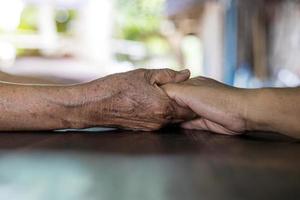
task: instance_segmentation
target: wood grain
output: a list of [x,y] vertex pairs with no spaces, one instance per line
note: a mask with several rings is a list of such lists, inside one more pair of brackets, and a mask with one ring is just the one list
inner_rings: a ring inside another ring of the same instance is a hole
[[[168,129],[162,131],[149,133],[143,132],[115,131],[103,133],[70,133],[34,132],[0,133],[0,150],[1,154],[0,165],[0,176],[7,169],[3,167],[3,157],[8,157],[12,155],[23,155],[17,158],[21,160],[20,167],[28,171],[24,162],[35,163],[34,159],[38,160],[46,166],[50,166],[54,163],[50,159],[55,155],[65,159],[78,160],[88,168],[87,172],[94,177],[92,187],[88,189],[95,199],[109,197],[124,199],[179,199],[288,199],[297,199],[300,195],[300,144],[295,140],[272,133],[251,133],[238,137],[232,137],[212,134],[207,132]],[[118,185],[118,194],[112,185]],[[39,159],[33,158],[35,154],[39,154]],[[22,172],[14,172],[15,176]],[[42,173],[36,177],[43,177]]]

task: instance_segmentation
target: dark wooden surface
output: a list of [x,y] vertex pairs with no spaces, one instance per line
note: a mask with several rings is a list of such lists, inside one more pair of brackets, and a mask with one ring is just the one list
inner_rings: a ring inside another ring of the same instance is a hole
[[[24,195],[33,194],[40,187],[36,199],[44,199],[50,195],[51,199],[170,199],[206,199],[300,199],[300,144],[295,140],[275,134],[267,133],[252,133],[237,137],[230,137],[197,131],[167,130],[153,133],[116,131],[101,133],[70,133],[36,132],[2,133],[0,135],[0,188],[7,183],[1,180],[5,180],[9,183],[6,187],[16,185],[20,188],[28,188],[23,190]],[[70,194],[72,198],[68,196],[60,196]],[[73,190],[69,188],[81,188]],[[69,186],[62,190],[65,186]]]

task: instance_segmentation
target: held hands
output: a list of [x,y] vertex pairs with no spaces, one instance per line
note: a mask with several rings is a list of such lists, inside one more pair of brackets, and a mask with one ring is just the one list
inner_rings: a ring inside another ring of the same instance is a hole
[[245,114],[243,90],[227,86],[211,79],[201,77],[189,79],[190,74],[188,70],[177,72],[169,69],[153,70],[140,69],[132,71],[113,75],[84,84],[80,86],[78,101],[75,107],[80,107],[78,115],[83,117],[79,117],[81,123],[76,126],[83,127],[99,126],[118,127],[124,129],[150,131],[159,129],[165,125],[171,123],[182,123],[182,128],[191,129],[205,130],[223,134],[234,135],[243,133],[246,129],[246,125]]
[[189,78],[190,74],[188,70],[177,72],[168,69],[154,70],[139,69],[124,73],[116,74],[85,84],[81,89],[81,106],[82,108],[79,115],[85,116],[85,124],[79,126],[81,127],[102,126],[117,127],[125,129],[150,131],[158,129],[169,123],[180,122],[188,120],[194,117],[194,113],[187,107],[180,107],[174,100],[170,99],[160,86],[169,83],[178,83],[186,80]]
[[222,134],[233,135],[241,134],[247,130],[259,130],[280,132],[290,136],[299,138],[299,116],[300,110],[298,106],[289,102],[299,102],[300,92],[299,88],[275,89],[269,88],[254,90],[234,88],[208,78],[201,77],[189,79],[190,74],[189,71],[176,72],[168,69],[156,70],[150,70],[140,69],[124,73],[116,74],[84,84],[72,87],[68,91],[65,95],[57,95],[60,96],[69,96],[65,102],[63,100],[64,110],[67,110],[65,119],[68,123],[68,127],[81,128],[96,126],[100,126],[117,127],[125,129],[150,131],[158,129],[169,123],[181,123],[183,128],[190,129],[206,130]]
[[170,98],[174,99],[180,106],[191,109],[199,116],[197,118],[183,123],[181,127],[188,129],[193,129],[210,131],[222,134],[233,135],[242,134],[246,129],[246,122],[245,117],[246,111],[244,103],[244,99],[243,90],[241,89],[230,87],[211,79],[202,77],[198,77],[186,81],[182,83],[173,83],[162,86]]

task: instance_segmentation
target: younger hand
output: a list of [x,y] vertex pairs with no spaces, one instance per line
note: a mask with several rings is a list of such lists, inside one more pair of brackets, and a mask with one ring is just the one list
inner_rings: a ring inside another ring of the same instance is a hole
[[235,135],[243,133],[246,129],[246,122],[243,117],[245,110],[245,108],[242,89],[234,88],[208,78],[201,77],[197,77],[181,83],[174,83],[163,86],[164,89],[170,98],[174,99],[178,104],[184,107],[188,107],[198,115],[196,119],[183,123],[181,127],[188,129],[193,129],[210,131],[222,134]]

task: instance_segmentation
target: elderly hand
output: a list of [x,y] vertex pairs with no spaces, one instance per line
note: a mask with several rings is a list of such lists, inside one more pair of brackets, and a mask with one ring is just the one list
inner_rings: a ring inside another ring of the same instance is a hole
[[205,130],[223,134],[234,135],[243,133],[246,129],[246,122],[244,118],[245,107],[244,103],[243,90],[241,89],[230,87],[211,79],[202,77],[194,78],[182,83],[174,83],[163,86],[163,88],[171,98],[175,100],[181,107],[189,108],[198,115],[198,119],[191,120],[182,124],[182,128],[190,129]]
[[160,87],[161,86],[168,83],[178,83],[187,80],[190,75],[188,70],[177,72],[169,69],[153,70],[139,69],[137,70],[113,75],[78,86],[80,90],[77,103],[81,108],[78,115],[86,117],[80,121],[84,124],[79,123],[79,127],[103,126],[116,127],[133,130],[143,130],[147,131],[156,130],[169,123],[180,122],[191,118],[195,115],[190,109],[179,106],[175,101],[170,99]]

